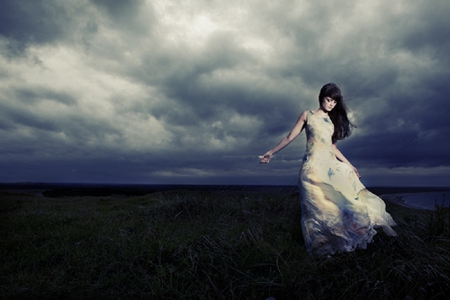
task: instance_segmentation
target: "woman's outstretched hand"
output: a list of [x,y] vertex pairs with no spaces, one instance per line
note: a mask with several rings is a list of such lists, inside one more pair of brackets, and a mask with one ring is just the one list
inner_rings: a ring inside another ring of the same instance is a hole
[[269,163],[270,160],[272,156],[270,153],[265,153],[264,155],[260,156],[259,155],[260,160],[260,164],[265,163]]

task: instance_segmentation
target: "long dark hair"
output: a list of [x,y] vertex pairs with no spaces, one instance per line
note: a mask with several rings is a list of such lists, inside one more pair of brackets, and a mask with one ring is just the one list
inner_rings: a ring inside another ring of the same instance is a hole
[[353,128],[355,125],[350,122],[347,116],[347,110],[345,105],[343,101],[343,97],[339,88],[336,84],[332,83],[328,83],[321,88],[319,95],[319,104],[321,104],[325,97],[329,97],[335,100],[336,104],[334,108],[328,114],[334,125],[334,132],[332,138],[332,142],[335,143],[338,141],[350,136]]

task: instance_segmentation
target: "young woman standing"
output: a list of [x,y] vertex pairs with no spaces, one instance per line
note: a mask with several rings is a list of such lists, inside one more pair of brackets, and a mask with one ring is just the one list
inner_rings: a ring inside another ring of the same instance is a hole
[[319,101],[320,107],[316,110],[303,111],[292,130],[280,143],[260,157],[260,163],[268,163],[273,155],[288,145],[305,129],[307,140],[306,150],[299,176],[299,187],[301,198],[302,217],[301,224],[307,252],[320,255],[330,255],[341,252],[350,252],[358,248],[365,248],[371,241],[376,232],[374,228],[381,227],[385,233],[393,237],[397,233],[390,227],[396,225],[390,214],[385,211],[385,204],[382,199],[367,190],[359,180],[360,176],[357,170],[345,157],[336,146],[336,142],[349,136],[353,126],[347,117],[347,113],[339,87],[333,83],[329,83],[323,86],[319,94]]

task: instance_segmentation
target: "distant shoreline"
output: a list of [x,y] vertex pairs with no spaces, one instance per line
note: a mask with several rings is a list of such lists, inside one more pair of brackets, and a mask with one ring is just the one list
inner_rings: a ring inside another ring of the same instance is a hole
[[391,194],[379,195],[383,200],[387,201],[406,207],[416,209],[435,210],[437,205],[439,206],[450,207],[450,203],[449,199],[450,193],[447,189],[447,191],[433,191],[429,192],[407,193],[403,193]]
[[[410,195],[415,194],[413,193],[395,193],[393,194],[385,194],[379,195],[379,197],[386,201],[387,201],[404,206],[409,207],[406,203],[403,198]],[[417,192],[420,193],[422,192]]]

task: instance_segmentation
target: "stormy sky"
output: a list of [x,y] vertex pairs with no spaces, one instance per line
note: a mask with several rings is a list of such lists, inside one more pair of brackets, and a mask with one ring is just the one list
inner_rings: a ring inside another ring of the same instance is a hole
[[450,24],[448,0],[425,1],[411,0],[350,1],[178,0],[0,0],[0,182],[61,182],[169,184],[295,184],[305,147],[304,132],[267,165],[259,165],[258,157],[278,143],[290,130],[303,110],[318,108],[317,94],[324,83],[336,82],[342,89],[351,119],[357,126],[351,137],[338,143],[339,148],[358,169],[366,186],[450,186]]

